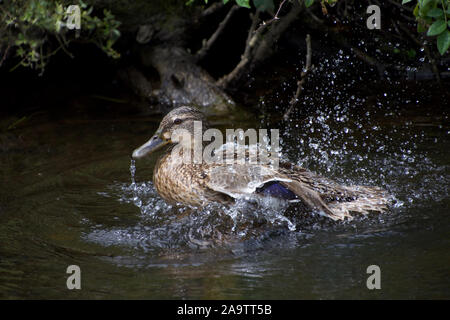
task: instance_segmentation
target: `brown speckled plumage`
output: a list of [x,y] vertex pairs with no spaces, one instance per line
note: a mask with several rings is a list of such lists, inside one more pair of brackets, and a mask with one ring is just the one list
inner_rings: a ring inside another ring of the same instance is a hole
[[[308,207],[318,211],[335,220],[351,218],[351,213],[383,212],[387,210],[388,199],[385,191],[376,187],[353,186],[349,187],[340,185],[333,181],[323,178],[300,167],[289,163],[281,162],[276,171],[267,165],[259,164],[221,164],[215,163],[209,164],[204,162],[200,164],[182,162],[180,154],[171,152],[173,144],[156,163],[154,171],[154,184],[159,195],[170,203],[180,203],[197,206],[203,206],[211,202],[229,203],[238,198],[249,197],[262,197],[257,191],[267,184],[277,182],[295,194],[296,198],[293,202],[300,201]],[[173,110],[163,119],[156,133],[148,143],[135,150],[133,156],[137,158],[151,152],[162,144],[170,144],[170,134],[176,129],[184,129],[193,133],[193,121],[203,121],[205,130],[206,122],[202,113],[192,107],[182,107]]]

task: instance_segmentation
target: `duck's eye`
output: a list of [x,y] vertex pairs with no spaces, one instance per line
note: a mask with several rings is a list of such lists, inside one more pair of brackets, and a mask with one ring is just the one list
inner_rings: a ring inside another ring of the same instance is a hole
[[181,124],[182,123],[182,119],[177,118],[178,119],[176,119],[172,122],[175,124]]

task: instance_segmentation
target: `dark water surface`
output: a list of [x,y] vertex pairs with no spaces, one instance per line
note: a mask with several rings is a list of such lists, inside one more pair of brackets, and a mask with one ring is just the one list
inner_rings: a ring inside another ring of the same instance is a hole
[[[8,118],[2,122],[0,153],[0,298],[181,298],[194,299],[403,298],[450,298],[450,212],[449,208],[450,132],[448,108],[417,100],[395,102],[391,91],[370,96],[335,96],[323,109],[284,124],[275,119],[223,118],[213,123],[220,127],[266,127],[281,128],[283,156],[320,174],[346,184],[377,185],[386,189],[396,198],[390,214],[357,219],[344,223],[334,223],[319,217],[292,218],[281,209],[262,209],[253,213],[271,226],[262,232],[255,232],[245,225],[246,218],[239,209],[207,208],[202,211],[169,206],[156,194],[151,181],[153,167],[159,153],[136,163],[134,177],[130,172],[130,156],[133,149],[148,140],[161,118],[117,113],[88,114],[74,111],[44,112],[35,115],[10,130],[3,130],[17,119]],[[68,290],[66,268],[70,265],[80,265],[82,290]],[[368,265],[378,265],[381,269],[381,290],[368,290],[366,285]],[[233,240],[218,243],[213,241],[222,227],[233,233]],[[107,106],[115,103],[91,98],[89,103]],[[236,225],[222,226],[224,219]],[[319,94],[310,103],[321,101]]]

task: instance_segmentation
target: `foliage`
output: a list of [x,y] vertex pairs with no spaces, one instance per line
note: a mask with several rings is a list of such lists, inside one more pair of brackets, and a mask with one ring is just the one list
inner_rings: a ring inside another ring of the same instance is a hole
[[[92,42],[98,46],[109,56],[117,58],[121,55],[111,47],[120,36],[118,29],[120,24],[108,10],[103,10],[101,17],[93,14],[94,8],[88,5],[81,0],[62,0],[58,1],[46,0],[9,0],[7,5],[0,5],[0,47],[4,58],[10,49],[21,60],[13,69],[20,65],[34,68],[43,72],[49,58],[61,49],[71,56],[68,48],[69,44],[74,41]],[[69,6],[78,4],[80,11],[80,29],[69,29],[67,23],[74,17],[68,17],[72,14],[67,10]]]
[[[266,11],[270,12],[274,10],[275,6],[274,4],[274,0],[252,0],[252,2],[255,8],[261,11]],[[250,4],[250,0],[233,0],[237,3],[236,4],[242,7],[251,8]],[[314,2],[316,0],[293,0],[295,1],[304,2],[306,7],[310,7]],[[332,4],[336,3],[339,0],[320,0],[323,6],[325,3]],[[187,5],[191,5],[195,0],[188,0]],[[229,0],[222,0],[224,4],[226,4],[231,1]],[[207,4],[209,0],[204,0],[205,4]]]
[[[448,51],[450,44],[450,0],[402,0],[402,4],[407,4],[415,1],[416,4],[413,12],[418,22],[417,28],[418,32],[426,32],[427,36],[436,37],[437,48],[442,56]],[[261,11],[273,12],[275,8],[274,0],[234,0],[241,7],[251,8],[251,2],[255,8]],[[321,3],[323,12],[326,12],[325,3],[332,6],[339,0],[288,0],[291,1],[299,1],[304,3],[306,7],[309,7],[316,2]],[[188,0],[187,4],[191,4],[196,0]],[[222,0],[224,4],[225,4],[233,0]],[[284,0],[279,0],[278,3],[284,3]],[[202,0],[207,4],[209,0]]]
[[[418,32],[426,32],[427,36],[437,37],[436,38],[437,47],[441,55],[444,55],[450,47],[450,4],[448,0],[418,0],[413,12],[418,22],[417,29]],[[406,4],[411,2],[414,0],[403,0],[401,4]]]

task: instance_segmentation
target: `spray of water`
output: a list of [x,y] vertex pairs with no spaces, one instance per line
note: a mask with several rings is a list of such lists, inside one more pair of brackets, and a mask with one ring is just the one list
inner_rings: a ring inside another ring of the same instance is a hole
[[[358,219],[351,222],[336,224],[310,213],[305,214],[300,208],[288,208],[287,204],[268,199],[257,203],[243,199],[232,206],[210,205],[205,208],[192,208],[181,205],[170,206],[160,198],[151,182],[137,182],[135,162],[130,164],[131,183],[111,185],[107,195],[138,210],[140,218],[136,225],[121,228],[97,229],[87,236],[88,240],[116,245],[142,248],[145,252],[164,249],[197,248],[208,248],[251,241],[261,243],[277,229],[284,234],[294,235],[296,239],[304,239],[319,231],[329,232],[341,228],[365,228],[369,225],[378,230],[391,226],[409,217],[412,208],[425,208],[428,201],[441,201],[447,197],[449,182],[448,173],[449,165],[435,160],[430,153],[434,146],[448,141],[449,130],[441,126],[436,130],[447,130],[446,134],[435,135],[429,127],[421,127],[405,118],[399,105],[411,103],[399,93],[385,92],[371,96],[360,94],[354,88],[362,79],[345,79],[348,70],[359,66],[347,55],[338,51],[336,58],[320,60],[309,81],[318,85],[306,91],[300,106],[298,118],[292,117],[287,125],[262,119],[261,127],[280,128],[282,153],[281,160],[287,160],[346,185],[372,185],[385,188],[395,200],[390,214]],[[283,91],[292,92],[292,85],[286,84],[274,94],[275,108],[282,109],[283,99],[279,97]],[[289,244],[296,243],[289,235]]]

